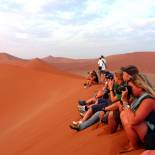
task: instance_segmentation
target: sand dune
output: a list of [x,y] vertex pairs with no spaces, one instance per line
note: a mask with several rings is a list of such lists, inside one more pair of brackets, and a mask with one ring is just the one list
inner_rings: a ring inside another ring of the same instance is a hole
[[[12,155],[19,154],[26,155],[53,154],[57,155],[62,154],[82,154],[80,153],[88,154],[92,154],[96,153],[103,154],[114,154],[121,147],[118,145],[122,145],[124,141],[118,142],[119,139],[125,135],[121,132],[119,132],[113,136],[104,134],[99,135],[103,130],[103,128],[97,130],[92,128],[80,133],[77,133],[69,129],[68,124],[74,119],[80,118],[76,110],[76,103],[79,98],[85,98],[97,90],[99,86],[93,87],[87,91],[81,87],[82,85],[83,79],[78,79],[74,77],[63,76],[55,74],[48,73],[29,70],[9,65],[1,65],[0,70],[2,74],[0,81],[1,87],[0,91],[1,99],[1,105],[0,114],[1,112],[0,122],[1,126],[0,131],[0,154],[7,155]],[[113,147],[118,147],[114,152],[112,149]],[[103,153],[103,146],[104,146],[106,147]],[[113,144],[112,141],[116,141]]]
[[57,68],[63,71],[65,71],[76,74],[83,75],[87,75],[87,71],[89,71],[93,70],[97,68],[96,59],[76,59],[62,58],[49,56],[42,59],[42,60],[49,64],[51,64]]
[[[111,70],[115,70],[121,67],[129,64],[133,64],[139,67],[139,68],[142,72],[151,73],[155,73],[155,68],[153,67],[154,63],[155,56],[155,52],[150,52],[144,51],[146,52],[135,52],[126,54],[122,54],[114,55],[106,57],[108,65],[108,69]],[[42,59],[46,62],[52,64],[56,67],[62,70],[73,72],[77,74],[81,74],[86,75],[87,71],[93,70],[97,70],[97,59],[93,59],[87,60],[89,59],[75,60],[73,62],[73,59],[67,60],[69,59],[61,59],[57,58],[56,60],[56,62],[54,57],[48,57],[44,59]]]
[[[47,57],[34,59],[30,60],[26,60],[9,55],[5,53],[0,53],[0,64],[12,64],[17,66],[21,66],[26,64],[29,66],[34,66],[30,68],[36,68],[35,65],[35,63],[40,63],[40,61],[45,63],[43,68],[45,67],[46,69],[44,70],[49,71],[48,66],[47,68],[47,64],[58,69],[59,70],[76,74],[86,76],[88,71],[95,70],[97,70],[97,59],[77,59],[65,58],[49,56]],[[139,67],[140,71],[148,73],[155,73],[155,68],[151,66],[155,65],[154,64],[155,52],[150,52],[144,51],[146,52],[135,52],[131,53],[114,55],[106,57],[108,65],[108,69],[111,70],[115,70],[121,67],[129,64],[133,64]]]
[[[108,129],[106,125],[97,129],[95,125],[81,132],[72,131],[68,126],[72,120],[76,120],[80,118],[76,108],[77,102],[81,98],[86,99],[97,91],[101,87],[100,85],[94,86],[88,89],[83,89],[82,85],[84,81],[84,78],[56,69],[53,65],[48,64],[39,59],[28,60],[28,62],[22,61],[22,65],[14,65],[17,63],[9,64],[0,64],[0,86],[1,84],[0,91],[1,105],[0,112],[0,154],[5,155],[50,155],[73,154],[77,155],[81,154],[90,155],[98,154],[109,155],[116,155],[123,146],[127,143],[127,139],[123,130],[121,130],[114,134],[110,135],[108,133]],[[78,70],[79,63],[77,66],[77,70],[76,70],[75,66],[70,66],[70,70],[75,71],[86,70],[90,67],[87,59],[87,67],[82,65]],[[126,154],[129,155],[139,155],[144,150],[139,150]],[[152,81],[155,81],[155,74],[150,72],[148,75]],[[143,61],[139,64],[143,67]],[[17,60],[10,60],[16,63]]]
[[0,64],[10,64],[21,65],[23,63],[27,63],[25,62],[29,60],[19,58],[9,54],[5,53],[0,53]]
[[56,69],[56,68],[49,64],[48,64],[40,59],[39,58],[35,58],[35,59],[30,60],[26,63],[22,65],[22,66],[26,68],[31,69],[42,72],[48,72],[57,73],[59,72],[62,73]]
[[[34,143],[40,143],[40,136],[41,134],[46,140],[47,132],[50,128],[49,136],[55,131],[56,131],[55,135],[59,134],[55,127],[62,123],[66,121],[67,118],[59,116],[63,115],[67,116],[68,107],[71,107],[68,103],[69,100],[72,100],[72,97],[80,91],[82,84],[82,80],[78,78],[65,76],[62,77],[60,74],[54,74],[29,70],[9,65],[0,65],[1,76],[0,78],[1,90],[0,88],[1,103],[0,114],[1,112],[0,122],[1,126],[0,131],[0,154],[19,154],[19,152],[26,148]],[[51,150],[47,150],[47,152],[53,151],[51,147]],[[32,152],[27,154],[33,154]],[[51,146],[51,144],[48,145]]]
[[130,64],[133,64],[137,66],[140,70],[141,71],[147,73],[155,73],[155,68],[152,66],[154,66],[155,52],[136,52],[132,53],[118,55],[110,56],[106,59],[108,59],[109,67],[109,69],[112,70],[119,68],[122,66]]

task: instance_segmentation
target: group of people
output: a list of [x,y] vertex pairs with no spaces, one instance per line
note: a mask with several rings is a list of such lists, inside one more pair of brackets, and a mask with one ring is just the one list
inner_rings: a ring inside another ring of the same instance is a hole
[[75,130],[80,131],[96,123],[103,123],[108,125],[110,133],[113,133],[117,131],[118,127],[122,128],[125,130],[127,137],[129,141],[129,145],[119,152],[122,153],[128,152],[138,148],[141,146],[147,149],[155,149],[155,92],[153,87],[150,83],[145,75],[140,73],[137,67],[132,65],[120,68],[118,71],[112,73],[106,70],[100,70],[100,76],[104,77],[102,82],[103,84],[102,89],[98,91],[95,95],[87,100],[80,100],[78,104],[78,109],[82,117],[79,121],[74,121],[70,124],[70,128]]

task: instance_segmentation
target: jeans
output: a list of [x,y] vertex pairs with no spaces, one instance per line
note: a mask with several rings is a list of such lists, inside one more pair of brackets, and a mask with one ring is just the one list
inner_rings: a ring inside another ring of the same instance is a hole
[[79,125],[79,129],[82,130],[89,127],[90,126],[94,124],[99,121],[100,117],[100,111],[97,112],[93,115],[87,120]]
[[[96,123],[100,120],[100,112],[102,111],[99,111],[97,112],[93,115],[87,120],[84,122],[80,124],[79,125],[79,129],[82,130],[89,127],[90,126]],[[108,122],[109,111],[108,113],[107,111],[104,115],[103,119],[101,120],[103,124],[104,123],[107,124]]]

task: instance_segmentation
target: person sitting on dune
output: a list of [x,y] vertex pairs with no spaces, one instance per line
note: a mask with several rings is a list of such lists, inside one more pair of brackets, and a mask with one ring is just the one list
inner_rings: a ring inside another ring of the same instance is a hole
[[122,100],[124,109],[121,113],[121,121],[122,123],[128,139],[129,141],[129,146],[120,151],[120,153],[123,153],[128,152],[134,150],[138,147],[139,142],[147,149],[155,149],[155,141],[154,143],[155,135],[155,92],[152,87],[150,83],[148,82],[147,78],[140,74],[139,73],[127,78],[128,77],[127,73],[129,71],[124,69],[123,73],[123,77],[127,80],[128,80],[128,84],[132,89],[132,94],[137,98],[132,102],[134,103],[129,104],[129,102],[127,98],[127,91],[124,91],[122,95]]
[[[122,72],[121,71],[115,72],[114,76],[114,80],[109,80],[108,85],[108,86],[110,89],[110,100],[111,100],[110,102],[106,99],[102,100],[102,102],[100,103],[95,104],[91,106],[85,114],[83,118],[79,121],[77,122],[73,121],[73,124],[69,126],[73,129],[80,129],[80,130],[84,128],[82,127],[84,122],[90,118],[93,114],[94,114],[96,115],[91,118],[92,121],[90,121],[90,120],[85,123],[85,128],[89,126],[90,125],[94,124],[96,122],[98,118],[100,118],[98,114],[95,114],[96,112],[100,111],[104,108],[110,104],[108,103],[114,102],[115,102],[121,99],[121,90],[119,90],[120,87],[124,85],[124,83],[122,79]],[[108,115],[108,112],[106,117],[103,118],[107,119]],[[114,82],[115,79],[115,84]],[[88,123],[89,125],[86,124]],[[94,121],[95,118],[95,122]]]
[[[109,106],[104,108],[104,110],[100,112],[100,119],[101,121],[104,117],[104,115],[108,110],[109,114],[108,118],[109,122],[108,120],[109,124],[108,122],[110,132],[113,133],[117,130],[119,123],[121,126],[120,117],[120,113],[123,109],[122,103],[123,102],[119,101],[117,102],[116,102]],[[139,71],[137,67],[133,65],[129,65],[125,67],[121,67],[121,69],[120,69],[123,73],[123,81],[127,82],[126,83],[132,78],[139,73]],[[132,92],[131,88],[128,85],[126,88],[127,88],[128,92],[128,98],[131,103],[133,101]],[[126,90],[124,89],[125,87],[122,87],[122,92],[123,90],[123,89]]]
[[96,72],[97,71],[92,70],[94,71],[88,72],[88,76],[86,80],[87,80],[84,84],[84,88],[90,87],[91,86],[95,84],[98,84],[99,82],[98,76]]
[[101,90],[97,91],[97,93],[90,98],[86,100],[79,100],[79,106],[89,105],[95,103],[98,99],[102,98],[102,97],[105,93],[107,87],[107,83],[108,79],[113,79],[113,74],[111,72],[107,71],[103,71],[101,72],[102,76],[102,82],[103,86]]
[[111,72],[107,71],[102,71],[103,76],[102,74],[103,79],[102,77],[103,83],[102,81],[103,86],[102,90],[97,91],[97,92],[94,96],[90,98],[85,101],[86,100],[79,100],[78,106],[78,110],[79,110],[81,116],[83,116],[83,113],[87,111],[91,105],[97,103],[101,103],[103,99],[104,100],[108,98],[109,98],[109,90],[107,88],[107,84],[109,79],[113,79],[113,74]]

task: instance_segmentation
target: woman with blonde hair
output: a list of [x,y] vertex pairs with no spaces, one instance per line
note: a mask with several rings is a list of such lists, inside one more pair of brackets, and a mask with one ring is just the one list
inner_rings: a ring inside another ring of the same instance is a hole
[[123,77],[127,82],[129,87],[130,86],[131,87],[133,96],[135,97],[135,99],[130,105],[127,98],[127,91],[124,91],[122,95],[122,100],[124,109],[121,113],[121,121],[125,130],[127,136],[129,140],[129,146],[119,153],[123,153],[131,151],[137,148],[140,141],[146,149],[155,149],[155,93],[152,86],[151,85],[145,76],[142,75],[137,72],[134,76],[130,76],[130,78],[127,78],[128,70],[127,66],[126,68],[121,69],[123,70]]

